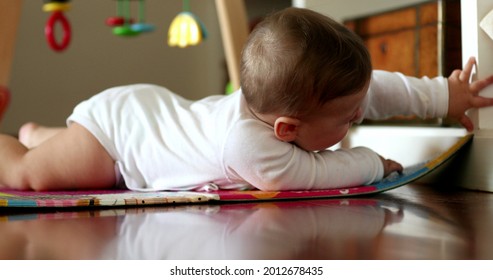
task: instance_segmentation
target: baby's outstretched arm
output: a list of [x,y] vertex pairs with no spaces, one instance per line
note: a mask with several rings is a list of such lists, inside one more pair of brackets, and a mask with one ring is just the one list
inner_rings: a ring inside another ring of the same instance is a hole
[[479,108],[493,106],[493,98],[489,98],[478,96],[479,92],[493,83],[493,75],[480,80],[472,81],[471,83],[471,75],[476,62],[475,58],[471,57],[465,65],[463,70],[456,70],[448,77],[449,97],[449,101],[448,116],[453,119],[458,121],[469,131],[473,130],[474,126],[470,118],[465,114],[468,109],[475,108]]

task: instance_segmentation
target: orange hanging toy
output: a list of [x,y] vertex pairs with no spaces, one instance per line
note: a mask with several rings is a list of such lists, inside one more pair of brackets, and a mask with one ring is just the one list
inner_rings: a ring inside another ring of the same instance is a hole
[[[65,16],[63,12],[70,10],[70,0],[44,0],[45,4],[43,6],[43,11],[52,13],[47,22],[45,26],[45,36],[49,45],[53,50],[58,52],[62,51],[66,49],[70,43],[71,39],[71,27],[69,22]],[[61,24],[63,32],[62,39],[60,42],[56,40],[55,31],[55,27],[57,23]]]

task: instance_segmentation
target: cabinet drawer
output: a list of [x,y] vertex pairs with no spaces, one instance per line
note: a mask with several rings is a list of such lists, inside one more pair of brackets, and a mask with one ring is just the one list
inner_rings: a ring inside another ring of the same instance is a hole
[[364,41],[371,55],[372,62],[374,69],[393,69],[391,70],[401,72],[407,75],[414,75],[416,67],[414,58],[415,48],[415,40],[416,36],[414,30],[409,30],[391,34],[386,34],[369,38]]
[[[414,29],[417,24],[417,13],[416,9],[404,9],[402,10],[398,10],[361,18],[357,18],[353,20],[354,24],[352,28],[357,34],[364,38],[375,36],[385,33],[391,33],[398,32],[402,30],[410,29]],[[346,22],[347,25],[350,22]]]
[[363,39],[370,52],[374,69],[379,69],[391,71],[398,71],[408,75],[420,77],[425,76],[449,75],[453,70],[461,67],[460,4],[460,0],[448,0],[446,1],[433,1],[396,10],[347,20],[344,24]]
[[[461,33],[460,0],[453,0],[441,1],[437,0],[411,6],[396,10],[350,19],[344,22],[347,27],[352,30],[362,38],[370,53],[374,69],[400,72],[406,75],[420,77],[424,76],[433,77],[440,75],[447,76],[454,70],[462,68],[461,47]],[[436,124],[443,123],[443,120],[430,120],[422,121],[416,119],[412,117],[397,117],[383,123],[392,124],[409,124],[413,125],[420,124]]]

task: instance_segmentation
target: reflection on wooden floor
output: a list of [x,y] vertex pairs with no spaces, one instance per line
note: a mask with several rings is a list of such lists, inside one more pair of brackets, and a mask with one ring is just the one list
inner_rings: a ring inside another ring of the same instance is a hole
[[252,203],[186,205],[171,207],[117,209],[69,212],[19,213],[0,213],[0,259],[269,259],[493,259],[493,242],[489,241],[493,233],[493,194],[460,190],[444,186],[415,184],[377,195],[344,199],[333,199]]

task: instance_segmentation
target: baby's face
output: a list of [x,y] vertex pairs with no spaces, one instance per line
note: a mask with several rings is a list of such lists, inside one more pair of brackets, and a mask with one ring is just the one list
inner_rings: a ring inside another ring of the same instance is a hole
[[363,113],[361,107],[367,91],[369,87],[365,87],[362,91],[346,96],[337,98],[328,102],[317,112],[302,122],[299,128],[298,136],[295,142],[299,147],[309,151],[317,151],[324,150],[340,142],[347,134],[349,129],[355,121],[359,121]]

